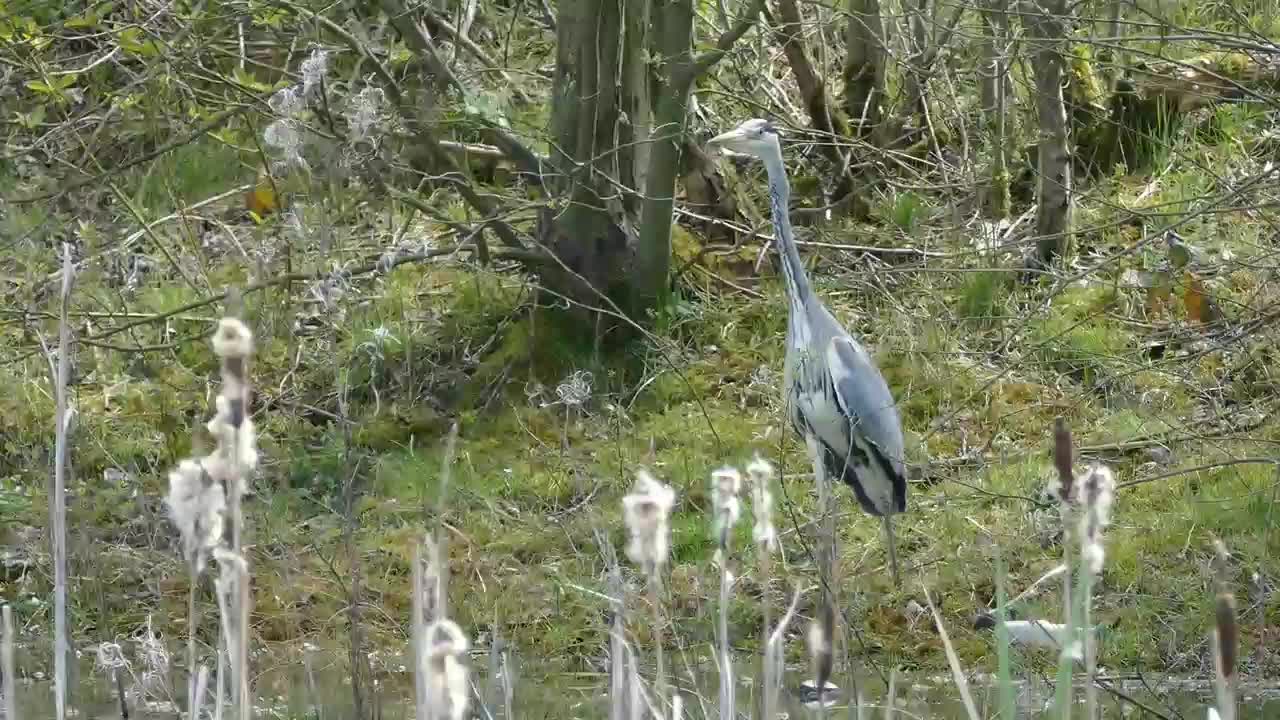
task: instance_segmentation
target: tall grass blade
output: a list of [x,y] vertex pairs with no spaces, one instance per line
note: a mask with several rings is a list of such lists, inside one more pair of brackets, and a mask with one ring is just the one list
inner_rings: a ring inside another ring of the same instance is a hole
[[426,651],[426,610],[424,601],[426,594],[423,551],[421,544],[415,544],[413,554],[411,610],[411,640],[415,661],[415,718],[427,718],[427,692],[425,675],[421,670],[421,658],[425,657]]
[[890,672],[884,709],[884,720],[893,720],[895,710],[896,696],[897,667],[890,668]]
[[1016,701],[1012,675],[1009,628],[1006,624],[1009,618],[1008,610],[1006,584],[1007,577],[1002,554],[998,545],[994,545],[995,562],[996,612],[997,621],[996,628],[998,669],[997,674],[1000,716],[1004,720],[1016,720]]
[[955,684],[970,720],[981,720],[970,692],[965,674],[946,630],[940,614],[932,601],[928,588],[922,581],[921,586],[939,634],[943,642],[945,651]]
[[722,563],[720,575],[719,608],[718,617],[718,647],[717,656],[719,668],[719,717],[723,720],[735,720],[734,677],[728,637],[728,609],[732,579],[726,565]]
[[771,633],[765,646],[764,677],[764,686],[762,696],[763,717],[767,720],[773,720],[777,715],[778,698],[781,689],[783,673],[785,668],[783,647],[786,631],[795,616],[802,593],[801,587],[794,590],[792,599],[785,613]]
[[0,610],[0,668],[0,678],[3,682],[0,691],[3,695],[4,719],[9,720],[19,720],[16,707],[15,687],[16,667],[14,656],[15,638],[11,607],[6,603]]

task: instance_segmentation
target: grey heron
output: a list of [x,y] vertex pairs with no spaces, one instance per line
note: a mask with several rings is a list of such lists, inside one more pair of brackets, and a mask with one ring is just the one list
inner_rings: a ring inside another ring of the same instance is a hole
[[898,411],[885,379],[861,344],[841,325],[813,291],[793,239],[788,212],[789,187],[776,128],[768,120],[752,119],[711,139],[708,145],[750,155],[762,160],[767,170],[771,210],[789,309],[786,339],[783,396],[792,427],[805,441],[816,473],[839,479],[852,489],[862,510],[883,520],[889,564],[894,585],[899,583],[892,515],[906,511],[907,489],[904,464],[904,443]]

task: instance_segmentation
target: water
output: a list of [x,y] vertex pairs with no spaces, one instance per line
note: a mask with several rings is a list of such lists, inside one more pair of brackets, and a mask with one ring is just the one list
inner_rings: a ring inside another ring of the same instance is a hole
[[[313,654],[305,664],[297,652],[291,659],[258,657],[254,686],[257,718],[344,720],[352,716],[351,688],[343,655]],[[603,694],[608,679],[597,672],[540,676],[530,667],[521,667],[515,684],[514,715],[522,720],[544,718],[606,718],[609,706]],[[1204,718],[1206,705],[1212,698],[1212,687],[1205,681],[1167,677],[1113,677],[1110,681],[1118,692],[1169,717]],[[949,676],[900,675],[896,678],[898,719],[967,720],[967,715]],[[175,720],[180,717],[173,696],[185,697],[185,674],[174,670],[166,680],[163,673],[141,673],[127,667],[120,671],[131,720]],[[377,659],[376,686],[366,690],[366,706],[372,715],[387,720],[412,719],[413,679],[398,657]],[[73,704],[81,710],[75,717],[96,720],[118,720],[121,715],[115,684],[90,664],[83,664]],[[685,702],[685,718],[715,717],[716,680],[713,673],[688,669],[676,680]],[[1280,684],[1244,684],[1240,694],[1240,720],[1257,720],[1280,717]],[[53,717],[52,684],[45,679],[22,678],[16,694],[21,720],[42,719]],[[1053,694],[1049,683],[1037,680],[1017,683],[1019,718],[1041,718]],[[817,713],[802,706],[798,693],[803,674],[795,671],[788,676],[781,709],[791,718],[817,717]],[[886,701],[884,683],[877,677],[860,681],[867,717],[882,718]],[[992,678],[970,678],[972,694],[983,718],[995,716],[996,689]],[[1139,707],[1110,693],[1100,692],[1103,718],[1159,717],[1141,712]],[[488,658],[473,657],[479,693],[496,698],[483,674]],[[743,681],[738,690],[740,711],[755,704],[756,696],[750,680]],[[828,709],[829,718],[846,718],[846,701]],[[490,702],[495,718],[501,718],[500,703]],[[754,668],[743,666],[738,675],[746,679]]]

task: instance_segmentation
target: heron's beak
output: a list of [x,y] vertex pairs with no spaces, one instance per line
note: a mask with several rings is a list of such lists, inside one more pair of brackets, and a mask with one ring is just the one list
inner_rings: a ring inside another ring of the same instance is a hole
[[711,138],[707,143],[708,147],[714,148],[727,146],[743,139],[745,135],[740,129],[737,128],[727,131]]

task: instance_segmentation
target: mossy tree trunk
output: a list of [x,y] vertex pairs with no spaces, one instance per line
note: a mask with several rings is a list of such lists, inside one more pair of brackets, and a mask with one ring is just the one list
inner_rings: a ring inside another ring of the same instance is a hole
[[696,80],[713,67],[751,26],[764,6],[764,0],[753,0],[736,22],[719,37],[715,47],[695,57],[692,52],[694,7],[692,0],[653,0],[652,49],[660,64],[654,97],[654,123],[645,178],[645,192],[632,283],[632,311],[642,312],[663,301],[668,294],[671,257],[671,232],[676,178],[679,172],[691,89]]
[[882,117],[886,78],[886,57],[885,38],[879,0],[849,0],[847,6],[850,17],[846,32],[846,62],[844,66],[844,110],[859,137],[872,137]]
[[927,81],[931,74],[928,67],[932,54],[930,50],[928,29],[932,24],[929,0],[905,0],[903,6],[906,13],[910,53],[903,72],[903,102],[900,115],[904,120],[915,117],[924,118],[925,110]]
[[559,220],[565,229],[581,236],[596,236],[609,221],[605,199],[618,196],[608,180],[622,181],[621,167],[632,165],[632,147],[617,147],[618,122],[624,101],[631,106],[637,91],[624,77],[619,50],[624,40],[624,16],[644,4],[642,0],[629,7],[630,0],[564,0],[559,6],[556,61],[552,113],[552,162],[568,174],[563,180],[570,202]]
[[694,8],[691,0],[654,0],[653,28],[654,48],[661,63],[659,89],[654,98],[654,127],[649,139],[646,185],[646,200],[643,204],[636,257],[632,299],[632,312],[643,312],[664,302],[667,296],[671,261],[671,225],[674,206],[675,180],[678,170],[692,77],[687,77],[685,66],[690,60]]
[[1055,260],[1069,256],[1071,246],[1071,214],[1072,166],[1066,111],[1062,87],[1068,29],[1068,20],[1065,0],[1042,0],[1038,3],[1025,1],[1022,7],[1026,32],[1033,52],[1034,82],[1039,133],[1037,160],[1038,173],[1035,267],[1047,269]]
[[538,233],[542,244],[556,257],[553,265],[541,278],[552,292],[565,296],[588,308],[607,306],[624,294],[634,239],[628,229],[638,204],[633,114],[644,115],[647,107],[644,73],[623,59],[637,55],[635,43],[643,40],[642,29],[647,25],[648,0],[563,0],[558,5],[556,61],[551,113],[552,163],[562,174],[552,185],[566,201],[558,212],[541,214]]
[[624,20],[625,28],[622,50],[622,74],[625,84],[630,90],[622,99],[622,107],[625,114],[618,126],[618,147],[633,149],[621,156],[621,177],[625,187],[634,188],[636,193],[624,196],[624,205],[630,213],[638,212],[641,200],[646,194],[646,172],[648,168],[650,144],[646,142],[652,130],[653,102],[653,74],[647,51],[653,38],[651,34],[660,21],[660,15],[654,15],[653,0],[626,0],[628,7]]
[[980,92],[982,110],[988,126],[994,126],[1001,93],[1007,97],[1012,91],[1007,71],[1009,44],[1008,0],[988,0],[983,4],[982,15],[984,32],[981,46],[982,60]]

